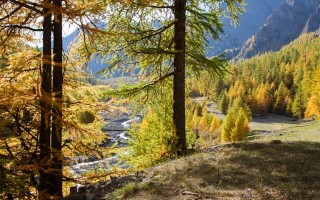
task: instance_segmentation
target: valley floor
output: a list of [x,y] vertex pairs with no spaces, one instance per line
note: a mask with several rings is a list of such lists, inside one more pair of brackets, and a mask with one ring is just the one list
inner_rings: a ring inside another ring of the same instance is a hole
[[[259,117],[254,117],[250,125],[251,133],[244,142],[213,145],[204,148],[182,158],[164,161],[157,166],[120,178],[114,178],[110,181],[97,183],[86,195],[86,199],[111,199],[163,200],[212,199],[230,200],[245,199],[299,199],[304,200],[320,198],[320,123],[310,119],[305,119],[299,125],[294,118],[275,115],[270,115]],[[218,112],[214,102],[207,101],[208,111],[214,113],[221,118],[225,116]],[[196,101],[203,101],[199,97]]]

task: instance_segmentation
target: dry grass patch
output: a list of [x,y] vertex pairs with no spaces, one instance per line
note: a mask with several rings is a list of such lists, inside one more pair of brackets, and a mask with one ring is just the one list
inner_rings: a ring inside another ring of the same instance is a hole
[[122,190],[117,190],[117,196],[121,199],[164,199],[168,200],[173,199],[279,199],[317,199],[320,195],[320,173],[318,169],[320,168],[320,143],[312,142],[296,142],[276,144],[266,143],[255,143],[242,143],[230,144],[215,148],[209,149],[205,152],[170,161],[146,171],[146,179],[141,183],[125,186],[132,189]]

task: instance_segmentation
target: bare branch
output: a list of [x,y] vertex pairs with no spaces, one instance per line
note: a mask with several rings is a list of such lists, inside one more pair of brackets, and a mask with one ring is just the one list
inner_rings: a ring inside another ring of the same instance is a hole
[[16,29],[25,29],[33,31],[43,31],[43,29],[32,28],[32,27],[21,25],[11,24],[13,25],[8,25],[3,27],[3,28]]

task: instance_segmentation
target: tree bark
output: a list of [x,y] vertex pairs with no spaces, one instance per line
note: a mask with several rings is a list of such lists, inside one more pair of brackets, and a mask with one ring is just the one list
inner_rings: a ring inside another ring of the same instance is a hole
[[[38,191],[39,191],[40,199],[46,199],[48,190],[49,192],[51,187],[50,180],[50,161],[49,163],[51,153],[50,149],[51,131],[51,106],[52,94],[51,92],[52,88],[51,75],[52,71],[51,46],[51,38],[52,24],[51,19],[52,15],[49,8],[44,8],[43,11],[43,48],[42,70],[41,89],[41,98],[40,103],[41,113],[40,132],[39,136],[40,162],[40,179]],[[52,0],[44,0],[44,4],[50,4]]]
[[54,104],[53,109],[52,132],[52,145],[53,165],[52,163],[53,172],[51,176],[51,181],[54,185],[54,189],[52,192],[55,196],[62,197],[62,151],[62,98],[63,96],[62,91],[63,81],[62,58],[62,54],[63,50],[62,45],[62,13],[60,12],[62,5],[62,0],[54,0],[53,3],[56,11],[54,13],[54,21],[53,23],[54,29],[53,33],[54,37],[54,50],[53,48],[54,55],[53,62],[54,60],[53,73],[53,82]]
[[174,76],[173,107],[173,120],[175,127],[176,145],[176,150],[178,155],[183,154],[186,150],[186,142],[185,119],[185,60],[186,38],[185,40],[186,34],[186,0],[175,0],[174,3],[174,19],[175,17],[174,34],[175,53],[174,58]]

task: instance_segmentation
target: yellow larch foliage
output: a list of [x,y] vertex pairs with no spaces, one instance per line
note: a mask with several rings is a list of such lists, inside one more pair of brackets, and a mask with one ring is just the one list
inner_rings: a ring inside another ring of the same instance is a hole
[[207,111],[206,106],[205,106],[202,111],[202,115],[200,120],[199,125],[198,127],[199,131],[203,131],[207,130],[208,124],[208,115]]
[[240,81],[241,80],[237,80],[233,88],[232,86],[229,91],[229,95],[228,93],[229,98],[243,97],[243,96],[245,93],[245,89],[243,85]]
[[226,117],[224,120],[222,125],[221,142],[229,142],[240,141],[244,139],[246,135],[250,130],[249,126],[250,114],[251,116],[250,111],[246,105],[242,103],[241,99],[237,98],[234,102],[230,109],[229,109]]
[[216,115],[214,115],[211,122],[210,129],[209,128],[210,133],[214,133],[220,126],[221,125],[220,120]]
[[198,128],[200,117],[198,116],[198,112],[197,108],[195,108],[192,119],[192,127],[194,130]]
[[265,84],[261,83],[258,88],[258,91],[256,97],[257,102],[260,114],[263,114],[268,112],[268,110],[270,102],[267,89]]
[[316,116],[320,114],[319,109],[319,99],[318,95],[313,95],[313,97],[312,95],[308,101],[305,113],[305,117],[311,117]]

